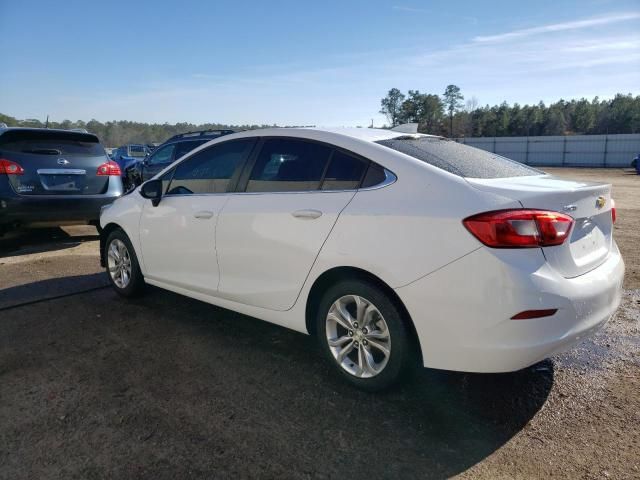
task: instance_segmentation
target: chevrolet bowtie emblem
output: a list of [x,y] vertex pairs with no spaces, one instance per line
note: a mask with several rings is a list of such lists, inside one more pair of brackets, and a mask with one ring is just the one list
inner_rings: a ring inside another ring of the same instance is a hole
[[596,206],[598,209],[602,209],[605,206],[606,202],[606,198],[603,196],[599,196],[596,201]]

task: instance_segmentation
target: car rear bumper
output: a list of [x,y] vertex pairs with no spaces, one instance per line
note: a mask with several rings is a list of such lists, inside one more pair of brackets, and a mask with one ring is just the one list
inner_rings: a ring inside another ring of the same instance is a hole
[[[615,242],[607,260],[594,270],[574,278],[564,278],[550,267],[539,250],[495,250],[483,247],[469,254],[437,272],[396,290],[412,317],[418,334],[426,367],[475,372],[504,372],[522,369],[570,347],[603,326],[619,306],[624,275],[624,264]],[[553,316],[524,320],[511,320],[512,316],[524,310],[558,309]]]
[[2,179],[0,174],[0,226],[14,225],[51,224],[87,223],[99,220],[101,207],[112,202],[122,195],[122,183],[120,179],[111,180],[106,193],[98,195],[20,195],[15,193],[8,184],[2,185]]

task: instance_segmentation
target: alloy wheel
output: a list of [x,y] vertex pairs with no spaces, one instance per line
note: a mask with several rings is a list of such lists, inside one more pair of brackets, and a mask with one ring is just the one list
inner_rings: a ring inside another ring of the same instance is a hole
[[107,251],[108,270],[112,280],[117,287],[123,289],[129,285],[131,278],[132,272],[131,257],[126,245],[121,240],[116,238],[110,244]]
[[388,326],[379,310],[372,302],[358,295],[346,295],[336,300],[329,309],[326,319],[326,335],[329,348],[334,358],[340,367],[352,375],[359,378],[370,378],[380,373],[388,363],[391,349],[391,340]]

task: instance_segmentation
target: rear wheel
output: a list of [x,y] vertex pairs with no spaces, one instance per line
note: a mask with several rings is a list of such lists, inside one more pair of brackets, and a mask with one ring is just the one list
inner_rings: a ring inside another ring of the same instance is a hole
[[111,283],[116,292],[126,297],[133,297],[141,294],[145,286],[144,278],[140,270],[135,252],[128,237],[120,228],[110,233],[105,244],[106,269]]
[[381,390],[396,384],[415,368],[416,362],[415,348],[401,311],[387,294],[375,284],[364,280],[343,280],[328,289],[321,300],[316,319],[319,340],[328,361],[343,378],[359,388],[371,391]]

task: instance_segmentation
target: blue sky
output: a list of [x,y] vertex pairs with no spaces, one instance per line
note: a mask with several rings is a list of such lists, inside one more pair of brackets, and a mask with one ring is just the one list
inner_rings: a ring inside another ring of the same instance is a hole
[[378,113],[380,100],[391,87],[441,94],[450,82],[459,85],[466,99],[474,97],[479,104],[551,102],[561,98],[610,97],[618,92],[640,94],[640,0],[546,1],[365,1],[351,0],[312,2],[290,1],[199,1],[167,2],[75,1],[51,2],[0,0],[0,112],[21,118],[102,120],[121,119],[154,122],[195,122],[339,125],[381,125],[386,120]]

